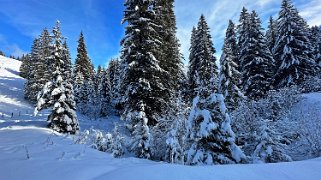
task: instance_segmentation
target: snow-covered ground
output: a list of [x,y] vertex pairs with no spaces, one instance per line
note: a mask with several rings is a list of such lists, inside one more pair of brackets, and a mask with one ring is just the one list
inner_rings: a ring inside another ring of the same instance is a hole
[[[109,154],[98,151],[90,148],[85,145],[74,144],[73,137],[69,137],[64,135],[55,133],[49,129],[45,128],[46,124],[46,116],[32,117],[31,113],[33,108],[30,104],[23,100],[23,86],[24,80],[17,75],[20,64],[20,62],[0,56],[0,169],[0,179],[30,179],[34,180],[53,179],[109,179],[113,180],[124,179],[137,179],[141,180],[148,179],[173,179],[177,180],[202,179],[268,179],[303,179],[316,180],[321,179],[321,158],[317,159],[287,163],[269,164],[235,165],[213,166],[202,166],[194,167],[155,162],[133,158],[129,158],[115,159]],[[305,95],[305,99],[302,103],[304,107],[313,106],[321,107],[321,93],[313,93],[315,94]],[[81,120],[82,128],[86,129],[92,125],[96,127],[105,128],[112,125],[112,121],[104,122],[97,120],[98,121]],[[10,117],[14,113],[13,119]]]

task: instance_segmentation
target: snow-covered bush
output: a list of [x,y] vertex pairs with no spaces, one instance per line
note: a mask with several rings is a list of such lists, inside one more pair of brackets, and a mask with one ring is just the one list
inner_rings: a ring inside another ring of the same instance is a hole
[[252,157],[254,162],[260,161],[267,162],[273,162],[290,161],[291,159],[285,152],[287,145],[294,141],[297,133],[295,131],[285,118],[293,105],[300,99],[296,87],[284,89],[276,91],[270,91],[266,98],[255,101],[243,101],[238,109],[231,113],[233,122],[232,125],[237,135],[237,144],[241,146],[246,155]]
[[269,121],[265,120],[261,120],[260,123],[261,125],[259,130],[260,130],[256,137],[257,144],[254,151],[252,155],[252,161],[255,163],[259,162],[268,163],[274,163],[286,161],[292,161],[292,158],[288,155],[286,154],[284,146],[286,146],[287,145],[281,143],[280,138],[283,138],[271,128],[269,126]]
[[179,163],[184,164],[184,147],[185,135],[183,131],[185,127],[184,127],[182,122],[180,121],[182,120],[178,120],[174,122],[174,123],[171,130],[167,133],[166,145],[167,145],[165,158],[168,162],[173,163]]
[[105,133],[99,130],[93,129],[89,129],[91,130],[86,130],[80,134],[78,140],[77,138],[76,143],[82,144],[86,144],[90,146],[92,148],[96,149],[100,151],[106,152],[110,152],[112,141],[112,135],[108,133]]
[[267,97],[256,102],[259,104],[258,106],[264,119],[269,119],[275,121],[276,121],[285,116],[289,111],[293,105],[299,101],[300,97],[298,87],[294,86],[290,87],[292,88],[285,88],[277,90],[277,91],[273,90],[268,92]]
[[99,130],[95,129],[86,130],[79,135],[75,140],[75,143],[88,145],[90,147],[98,150],[104,152],[112,153],[114,157],[119,157],[123,155],[124,153],[123,139],[116,126],[112,134],[110,133],[106,133]]
[[123,135],[119,132],[119,127],[116,125],[113,131],[113,143],[111,147],[112,152],[113,156],[117,158],[123,156],[125,154],[124,139]]
[[321,155],[321,118],[317,112],[320,112],[320,109],[314,109],[308,108],[308,110],[303,112],[303,110],[298,116],[297,114],[296,119],[294,119],[298,126],[298,131],[300,138],[299,142],[297,143],[300,144],[305,150],[305,152],[300,152],[303,153],[309,157],[320,157]]

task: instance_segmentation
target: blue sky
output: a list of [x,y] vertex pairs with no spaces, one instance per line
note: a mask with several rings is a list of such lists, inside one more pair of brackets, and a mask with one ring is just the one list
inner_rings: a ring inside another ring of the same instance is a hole
[[[75,58],[76,54],[77,41],[81,30],[83,31],[87,45],[89,55],[96,66],[99,64],[105,65],[108,60],[119,55],[120,48],[120,41],[124,33],[124,27],[120,24],[123,14],[123,4],[124,0],[0,0],[0,49],[8,55],[12,54],[16,56],[30,51],[32,40],[41,32],[44,27],[51,28],[57,19],[61,21],[63,34],[67,39],[73,59]],[[240,10],[244,5],[250,10],[256,9],[262,19],[264,28],[270,15],[276,17],[280,7],[281,0],[186,0],[176,0],[175,5],[175,11],[177,16],[178,36],[182,45],[181,51],[185,57],[188,57],[188,52],[191,30],[193,26],[197,24],[199,16],[203,13],[206,17],[212,32],[214,43],[219,55],[223,40],[228,20],[231,19],[237,22]],[[303,17],[305,17],[310,25],[321,25],[321,0],[293,0]]]

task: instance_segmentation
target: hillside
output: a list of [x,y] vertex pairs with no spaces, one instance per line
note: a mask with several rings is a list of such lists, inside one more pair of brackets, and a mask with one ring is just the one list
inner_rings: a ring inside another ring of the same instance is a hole
[[[52,130],[45,128],[46,122],[46,115],[35,117],[31,116],[33,107],[23,99],[23,85],[25,80],[18,76],[20,62],[0,56],[0,116],[0,132],[0,179],[30,179],[34,180],[51,179],[133,179],[141,180],[146,179],[173,179],[177,180],[200,179],[264,179],[268,180],[273,179],[321,179],[321,158],[304,161],[287,163],[271,164],[234,165],[216,166],[204,166],[194,167],[155,162],[133,158],[114,159],[110,154],[100,152],[83,145],[74,144],[72,136],[67,136],[53,132]],[[304,95],[305,99],[294,108],[308,107],[321,108],[321,93],[310,94]],[[86,126],[90,126],[90,121],[86,121]],[[101,127],[109,126],[104,123]],[[12,113],[15,115],[11,118]]]

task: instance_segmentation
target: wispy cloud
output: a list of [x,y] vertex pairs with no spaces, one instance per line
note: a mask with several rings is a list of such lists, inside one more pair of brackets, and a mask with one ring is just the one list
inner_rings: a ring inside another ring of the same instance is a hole
[[319,0],[313,0],[308,3],[301,3],[303,4],[299,6],[299,9],[301,9],[300,14],[307,20],[309,25],[321,25],[321,1]]
[[12,45],[8,45],[7,48],[8,48],[11,53],[12,51],[12,55],[16,57],[20,57],[24,54],[27,54],[27,52],[23,50],[16,44],[10,44]]
[[3,49],[2,50],[6,52],[10,52],[11,53],[6,55],[14,55],[16,57],[20,57],[24,54],[27,54],[27,52],[21,49],[17,44],[8,42],[8,41],[4,35],[0,34],[0,43],[1,47],[5,48]]

